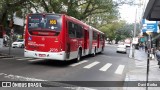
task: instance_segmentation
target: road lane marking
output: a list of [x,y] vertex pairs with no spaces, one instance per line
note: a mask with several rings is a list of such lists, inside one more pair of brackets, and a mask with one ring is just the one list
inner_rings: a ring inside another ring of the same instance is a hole
[[41,61],[46,59],[33,59],[31,60],[27,60],[31,62],[37,61]]
[[18,59],[15,60],[25,60],[34,59],[32,58],[22,58]]
[[84,60],[82,61],[71,65],[69,65],[73,67],[84,63],[87,62],[88,62],[88,60]]
[[99,63],[101,62],[96,62],[98,61],[94,62],[82,68],[87,68],[88,69],[98,64]]
[[122,74],[125,67],[124,65],[119,65],[116,71],[114,72],[117,74]]
[[112,64],[111,63],[107,63],[107,64],[98,70],[103,71],[109,70],[108,69]]

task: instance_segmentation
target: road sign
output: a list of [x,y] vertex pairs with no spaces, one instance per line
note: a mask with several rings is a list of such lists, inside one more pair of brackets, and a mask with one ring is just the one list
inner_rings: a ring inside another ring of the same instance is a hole
[[142,22],[143,26],[142,27],[142,32],[144,33],[148,31],[153,32],[159,32],[158,22],[156,21],[149,21],[145,19],[143,19]]

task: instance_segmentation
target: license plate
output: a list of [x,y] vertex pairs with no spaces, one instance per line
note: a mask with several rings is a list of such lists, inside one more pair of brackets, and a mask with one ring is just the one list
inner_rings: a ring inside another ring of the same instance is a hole
[[46,57],[46,55],[44,54],[39,54],[39,57]]

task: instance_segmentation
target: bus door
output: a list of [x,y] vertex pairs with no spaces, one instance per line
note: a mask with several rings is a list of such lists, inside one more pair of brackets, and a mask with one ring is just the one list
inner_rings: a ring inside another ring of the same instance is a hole
[[98,36],[97,41],[98,39],[97,44],[97,50],[100,46],[100,33],[97,33]]
[[87,51],[88,43],[89,33],[85,28],[84,30],[84,52],[86,55],[86,49]]
[[70,44],[71,43],[67,42],[67,47],[66,54],[66,58],[69,59],[70,55]]
[[66,48],[67,53],[66,58],[69,59],[73,57],[74,56],[70,53],[76,51],[77,51],[78,41],[76,38],[69,38],[67,42],[67,50]]
[[69,36],[67,43],[68,41],[67,46],[67,56],[68,60],[71,56],[71,54],[70,56],[71,52],[77,51],[78,44],[78,40],[76,39],[76,35],[75,24],[71,22],[68,22],[68,38]]

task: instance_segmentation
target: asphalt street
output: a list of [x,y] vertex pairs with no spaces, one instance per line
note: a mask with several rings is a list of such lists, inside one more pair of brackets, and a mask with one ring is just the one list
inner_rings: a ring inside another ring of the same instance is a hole
[[[0,58],[0,81],[82,81],[81,84],[84,81],[124,81],[127,72],[132,69],[134,68],[134,62],[133,60],[128,58],[128,55],[129,51],[127,51],[127,54],[120,53],[116,53],[116,45],[106,45],[105,50],[102,54],[98,54],[94,57],[89,56],[83,57],[83,60],[77,63],[73,60],[68,62],[64,62],[58,61],[39,59],[29,58],[24,58],[23,53],[24,52],[23,48],[12,48],[11,51],[11,55],[15,57],[10,57]],[[34,90],[45,90],[43,89],[58,90],[68,89],[70,90],[74,89],[79,90],[108,90],[122,90],[123,88],[98,87],[93,87],[73,88],[53,87],[51,88],[34,88]],[[8,54],[9,52],[8,47],[3,47],[5,48],[0,49],[0,53],[3,53]],[[8,88],[1,88],[1,90],[8,90]],[[17,90],[17,88],[12,88],[12,90]],[[25,89],[29,90],[26,88],[25,88]]]

